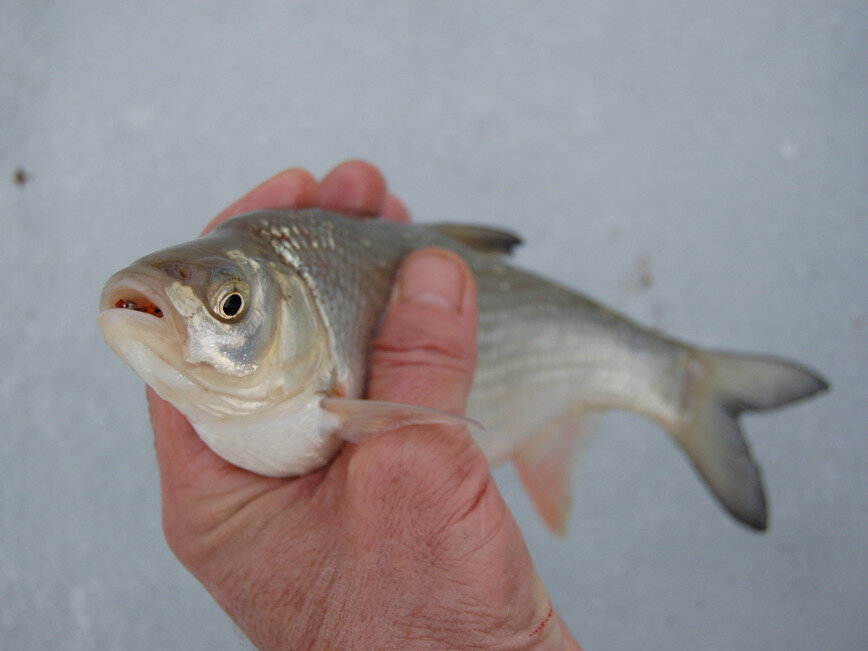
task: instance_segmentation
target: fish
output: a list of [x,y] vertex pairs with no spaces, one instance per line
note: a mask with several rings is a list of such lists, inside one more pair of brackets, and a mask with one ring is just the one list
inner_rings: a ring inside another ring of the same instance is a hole
[[[522,240],[514,233],[483,226],[452,224],[400,224],[377,218],[358,220],[316,209],[255,211],[226,221],[204,237],[147,255],[110,277],[102,291],[98,324],[108,345],[163,398],[175,405],[214,452],[236,466],[269,477],[299,476],[326,465],[346,441],[357,442],[385,430],[411,424],[467,425],[492,466],[511,459],[546,525],[563,533],[569,508],[571,463],[596,414],[611,410],[631,411],[657,422],[681,448],[720,505],[742,524],[759,531],[767,528],[767,506],[761,474],[738,422],[741,413],[776,408],[829,389],[828,381],[805,366],[777,357],[707,350],[643,326],[586,296],[509,263],[509,255]],[[447,248],[465,259],[477,283],[479,302],[478,362],[465,417],[433,409],[364,399],[368,355],[401,261],[412,251],[431,246]]]

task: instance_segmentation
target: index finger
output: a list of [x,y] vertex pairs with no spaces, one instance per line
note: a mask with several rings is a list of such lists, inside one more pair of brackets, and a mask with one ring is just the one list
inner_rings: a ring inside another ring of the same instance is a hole
[[202,234],[206,234],[221,223],[237,215],[257,210],[315,207],[319,204],[320,188],[315,178],[304,168],[290,168],[279,173],[262,183],[222,211],[208,223]]
[[353,159],[340,163],[322,179],[320,186],[320,206],[324,209],[359,218],[365,218],[378,216],[387,220],[401,222],[410,222],[409,212],[402,202],[394,195],[388,193],[387,184],[382,172],[374,165],[364,160]]

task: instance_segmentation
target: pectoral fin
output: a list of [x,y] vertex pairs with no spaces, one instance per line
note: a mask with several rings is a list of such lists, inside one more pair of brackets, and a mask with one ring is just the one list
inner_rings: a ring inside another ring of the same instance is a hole
[[473,428],[484,429],[478,421],[437,409],[394,403],[356,399],[336,398],[324,398],[321,403],[322,408],[338,417],[339,423],[337,435],[347,441],[357,443],[381,433],[402,427],[414,425],[459,425]]
[[585,449],[593,432],[593,423],[590,415],[571,415],[549,424],[520,449],[513,458],[520,480],[545,524],[555,533],[561,536],[566,536],[567,521],[571,505],[571,482],[572,470],[578,461],[579,453]]

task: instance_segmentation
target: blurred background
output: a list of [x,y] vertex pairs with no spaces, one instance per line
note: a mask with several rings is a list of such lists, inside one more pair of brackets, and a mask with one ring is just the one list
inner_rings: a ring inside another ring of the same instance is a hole
[[517,262],[592,295],[645,323],[704,345],[788,356],[818,369],[832,381],[832,393],[776,414],[744,418],[745,431],[762,466],[771,504],[770,531],[759,536],[736,524],[716,505],[675,446],[653,424],[621,414],[606,418],[577,475],[569,535],[559,540],[542,527],[509,466],[495,471],[556,605],[586,649],[679,648],[855,649],[868,647],[868,490],[865,388],[868,372],[868,8],[864,2],[358,2],[0,2],[0,276],[5,280],[0,335],[0,649],[249,648],[242,635],[168,550],[161,532],[157,471],[141,381],[104,345],[94,322],[101,284],[111,273],[147,252],[194,237],[216,211],[285,166],[303,165],[320,175],[345,158],[362,157],[377,163],[420,221],[469,221],[504,226],[526,236]]

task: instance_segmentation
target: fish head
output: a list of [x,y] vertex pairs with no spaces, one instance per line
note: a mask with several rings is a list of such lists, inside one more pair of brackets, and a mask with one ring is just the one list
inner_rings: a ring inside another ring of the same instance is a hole
[[258,413],[321,384],[328,373],[328,341],[317,309],[304,280],[262,250],[257,243],[241,239],[231,231],[217,231],[206,237],[148,255],[110,277],[103,290],[98,322],[105,339],[115,352],[164,398],[195,422]]

